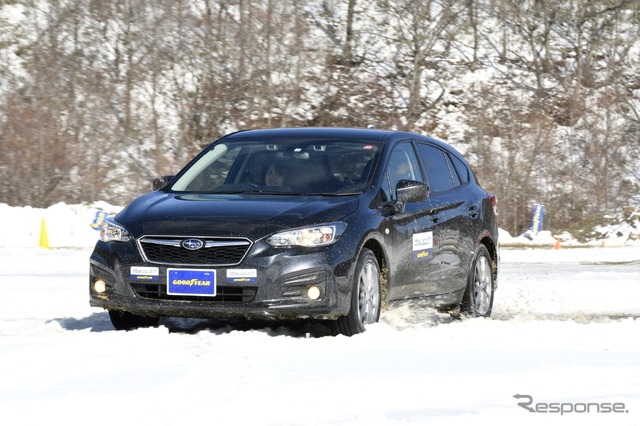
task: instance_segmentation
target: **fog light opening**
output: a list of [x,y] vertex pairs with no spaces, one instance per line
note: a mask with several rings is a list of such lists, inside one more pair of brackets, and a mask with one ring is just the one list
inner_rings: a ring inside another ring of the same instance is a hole
[[103,279],[99,279],[94,282],[94,291],[97,293],[101,294],[106,292],[106,283]]
[[307,292],[307,296],[312,300],[317,300],[320,296],[320,291],[319,287],[315,286],[312,286],[308,288]]

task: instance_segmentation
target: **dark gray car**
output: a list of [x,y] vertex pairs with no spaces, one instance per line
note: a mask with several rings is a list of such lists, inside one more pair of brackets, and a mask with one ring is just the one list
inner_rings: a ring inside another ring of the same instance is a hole
[[156,325],[160,317],[315,319],[329,319],[337,332],[352,336],[379,320],[384,301],[425,297],[437,307],[465,312],[474,316],[490,316],[497,279],[499,256],[494,196],[481,189],[465,159],[448,144],[414,133],[365,129],[304,128],[243,131],[224,136],[205,149],[175,176],[160,179],[162,187],[138,198],[102,226],[101,238],[90,258],[90,305],[107,309],[117,330]]

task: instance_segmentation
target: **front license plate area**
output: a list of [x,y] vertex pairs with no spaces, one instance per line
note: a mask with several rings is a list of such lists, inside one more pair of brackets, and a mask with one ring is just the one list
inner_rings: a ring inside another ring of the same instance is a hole
[[167,271],[167,294],[172,295],[212,296],[216,296],[216,270],[186,269],[175,269],[169,268]]

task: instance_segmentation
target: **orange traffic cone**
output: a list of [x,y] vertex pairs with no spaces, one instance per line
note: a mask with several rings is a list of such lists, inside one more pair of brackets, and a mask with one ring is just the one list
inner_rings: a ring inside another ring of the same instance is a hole
[[560,239],[558,238],[556,238],[556,240],[555,249],[558,250],[562,248],[561,245]]

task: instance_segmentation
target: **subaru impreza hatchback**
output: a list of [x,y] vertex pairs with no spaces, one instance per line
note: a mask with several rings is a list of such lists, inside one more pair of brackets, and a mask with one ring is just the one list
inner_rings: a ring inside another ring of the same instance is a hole
[[379,320],[382,308],[397,299],[426,298],[433,306],[475,316],[490,316],[498,271],[498,232],[495,214],[496,199],[480,187],[466,161],[455,149],[440,141],[414,133],[368,129],[304,128],[243,131],[224,136],[202,151],[177,175],[157,179],[159,188],[136,199],[121,212],[105,221],[90,260],[90,305],[106,309],[116,330],[156,325],[161,317],[223,318],[232,319],[329,319],[336,332],[352,336]]

